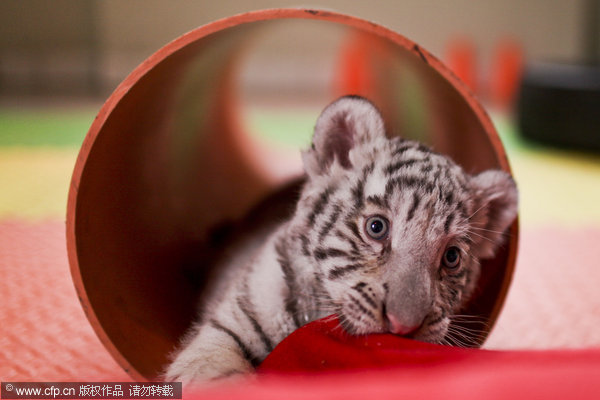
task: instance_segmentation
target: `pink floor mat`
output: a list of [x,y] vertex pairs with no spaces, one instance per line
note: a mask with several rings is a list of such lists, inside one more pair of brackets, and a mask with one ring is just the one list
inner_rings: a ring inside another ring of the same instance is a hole
[[[80,306],[70,277],[65,244],[64,223],[54,221],[42,222],[5,221],[0,224],[0,290],[2,301],[0,308],[0,380],[8,381],[125,381],[130,379],[109,355],[95,335]],[[600,228],[579,229],[531,228],[522,232],[515,276],[503,311],[485,346],[489,348],[525,348],[540,349],[569,347],[580,348],[600,346],[600,260]]]

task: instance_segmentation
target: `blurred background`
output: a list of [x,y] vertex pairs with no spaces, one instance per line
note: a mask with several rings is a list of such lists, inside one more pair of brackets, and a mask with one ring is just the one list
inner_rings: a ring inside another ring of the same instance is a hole
[[[95,337],[80,308],[69,276],[64,237],[64,219],[70,178],[81,143],[102,103],[132,70],[168,42],[201,25],[245,11],[282,7],[306,7],[329,9],[379,23],[411,39],[447,64],[477,95],[489,111],[503,141],[521,193],[521,240],[514,282],[499,320],[486,345],[490,348],[542,348],[599,346],[600,338],[600,296],[596,288],[600,278],[600,172],[598,109],[600,34],[600,2],[591,0],[477,0],[373,0],[369,2],[322,0],[308,2],[255,0],[224,1],[110,0],[4,0],[0,2],[0,269],[4,275],[0,287],[5,301],[0,307],[0,377],[4,380],[85,378],[89,380],[109,377],[127,379]],[[290,25],[269,36],[258,36],[243,56],[239,77],[240,98],[244,105],[244,122],[255,136],[274,144],[296,148],[308,145],[315,118],[335,88],[342,35],[334,29]],[[547,105],[541,100],[572,90],[578,93]],[[563,112],[573,123],[554,118]],[[43,329],[35,321],[44,321]]]
[[[590,1],[533,0],[526,2],[515,0],[454,1],[434,0],[376,0],[369,2],[324,0],[313,2],[253,0],[211,2],[205,1],[188,1],[136,0],[124,2],[116,0],[94,1],[55,0],[6,0],[0,3],[0,89],[3,97],[14,95],[81,95],[106,97],[129,72],[159,48],[184,33],[209,22],[249,10],[283,7],[310,7],[332,9],[379,23],[415,41],[438,57],[444,59],[452,42],[464,37],[477,53],[478,78],[486,79],[502,41],[512,38],[521,46],[529,61],[564,61],[581,62],[589,57],[590,40],[586,29],[590,15]],[[291,82],[282,75],[282,85],[296,85],[295,91],[320,90],[324,78],[307,80],[301,64],[290,62],[289,71],[279,73],[300,78]],[[281,56],[282,49],[273,47],[261,60],[268,68],[257,68],[257,75],[270,73],[268,66],[270,59]],[[306,46],[312,57],[322,57],[329,49],[318,46],[321,41],[312,39]]]

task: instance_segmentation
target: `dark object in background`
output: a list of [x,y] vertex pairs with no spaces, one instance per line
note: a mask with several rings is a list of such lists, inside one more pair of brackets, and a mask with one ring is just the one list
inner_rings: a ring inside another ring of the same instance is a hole
[[579,149],[600,151],[600,67],[559,64],[544,64],[528,67],[523,75],[517,107],[519,130],[524,137],[538,142],[556,146]]
[[582,28],[583,47],[585,51],[583,63],[579,65],[559,64],[548,64],[528,67],[523,76],[517,105],[518,123],[521,132],[524,137],[543,143],[557,146],[592,151],[600,151],[600,0],[586,0],[583,9],[584,15]]

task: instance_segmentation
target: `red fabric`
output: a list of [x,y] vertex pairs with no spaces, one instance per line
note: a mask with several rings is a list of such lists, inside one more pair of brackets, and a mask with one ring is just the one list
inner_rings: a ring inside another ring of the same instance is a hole
[[420,342],[389,334],[377,334],[358,336],[353,336],[346,334],[339,325],[337,319],[327,318],[307,325],[301,328],[280,343],[258,368],[262,372],[287,372],[328,371],[358,369],[369,369],[400,365],[413,367],[451,362],[471,354],[469,350]]
[[456,348],[419,342],[387,334],[379,334],[355,337],[345,334],[337,325],[335,320],[322,320],[311,323],[293,333],[276,347],[259,368],[259,379],[245,384],[187,394],[186,397],[224,399],[232,398],[257,399],[371,399],[375,400],[408,398],[439,399],[457,398],[462,400],[477,399],[600,399],[600,349],[572,351],[498,351]]

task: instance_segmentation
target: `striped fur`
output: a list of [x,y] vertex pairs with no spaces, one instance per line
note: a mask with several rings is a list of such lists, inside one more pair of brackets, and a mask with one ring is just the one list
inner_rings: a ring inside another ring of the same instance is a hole
[[[446,340],[451,319],[473,292],[480,273],[479,260],[494,255],[505,231],[516,216],[517,190],[509,175],[500,171],[487,171],[475,176],[468,175],[447,157],[436,153],[422,144],[398,138],[387,139],[380,114],[371,103],[360,97],[343,97],[325,109],[316,124],[312,148],[303,154],[307,180],[292,218],[279,226],[250,257],[242,268],[237,261],[223,267],[230,272],[223,287],[203,310],[203,318],[190,331],[165,375],[167,379],[188,382],[204,382],[250,371],[289,333],[308,322],[335,313],[345,330],[352,334],[387,332],[407,335],[419,340],[442,343]],[[387,223],[386,235],[378,241],[370,237],[365,228],[367,218],[380,215]],[[451,269],[444,259],[447,248],[457,248],[460,255],[459,265]]]

